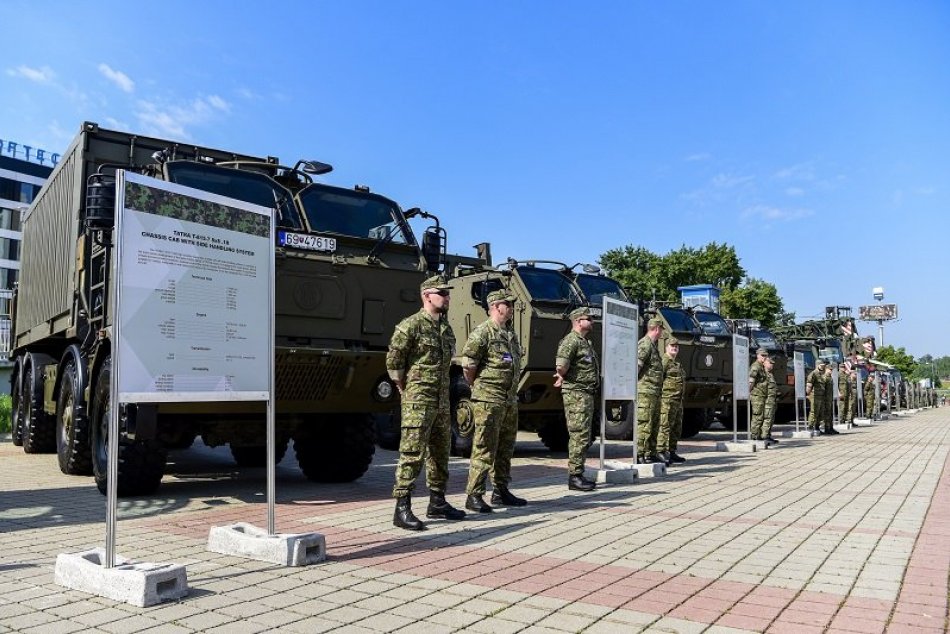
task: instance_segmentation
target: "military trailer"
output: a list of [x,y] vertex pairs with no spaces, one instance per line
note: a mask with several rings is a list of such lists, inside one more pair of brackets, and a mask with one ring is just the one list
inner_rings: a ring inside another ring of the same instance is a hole
[[[30,453],[55,451],[65,474],[93,474],[101,491],[105,491],[113,307],[109,305],[116,171],[122,169],[274,209],[278,231],[276,250],[276,408],[278,461],[292,439],[302,472],[313,481],[353,481],[367,470],[375,450],[373,414],[393,410],[399,398],[383,366],[389,337],[399,320],[418,310],[420,281],[439,268],[445,249],[445,233],[435,220],[418,241],[406,219],[412,216],[434,217],[415,208],[404,212],[396,203],[361,186],[349,189],[319,183],[312,178],[333,168],[317,161],[300,161],[288,168],[272,157],[257,157],[103,129],[86,122],[26,214],[23,226],[23,253],[19,283],[13,302],[11,351],[14,442]],[[228,401],[213,403],[122,403],[118,490],[121,496],[153,492],[160,483],[169,449],[189,446],[198,435],[210,446],[228,444],[238,465],[261,466],[266,463],[264,404]]]

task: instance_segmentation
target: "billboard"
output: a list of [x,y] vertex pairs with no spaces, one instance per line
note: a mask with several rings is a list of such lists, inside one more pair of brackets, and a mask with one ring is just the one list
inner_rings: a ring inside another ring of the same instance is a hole
[[884,321],[893,320],[898,318],[898,309],[896,304],[876,304],[876,305],[859,306],[859,319],[863,321]]

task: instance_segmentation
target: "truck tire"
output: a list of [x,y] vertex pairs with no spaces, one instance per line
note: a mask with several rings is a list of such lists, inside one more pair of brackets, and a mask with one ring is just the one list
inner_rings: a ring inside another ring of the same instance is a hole
[[398,451],[401,438],[401,417],[398,411],[391,413],[375,415],[377,445],[381,448],[390,451]]
[[[266,467],[267,463],[267,450],[266,446],[236,446],[232,444],[229,447],[236,464],[242,468],[251,468]],[[285,455],[288,447],[288,439],[276,439],[275,456],[275,464],[279,464]]]
[[375,450],[375,424],[371,417],[366,415],[352,415],[350,416],[328,417],[327,421],[314,428],[299,433],[294,438],[294,448],[297,460],[301,470],[308,479],[316,482],[335,483],[352,482],[361,477],[370,466]]
[[[630,407],[625,403],[618,404],[614,402],[608,404],[605,425],[605,431],[606,439],[611,440],[632,440],[635,421],[630,414]],[[600,420],[596,415],[593,424],[595,432],[592,438],[599,434],[600,428]]]
[[464,436],[459,429],[459,408],[470,408],[471,388],[467,382],[461,374],[456,374],[452,379],[450,386],[450,412],[451,440],[450,455],[466,458],[470,458],[472,450],[474,433]]
[[22,420],[23,418],[21,392],[22,364],[21,357],[17,357],[11,379],[11,439],[14,446],[22,446],[23,442]]
[[562,416],[550,418],[537,432],[542,442],[550,451],[561,452],[567,451],[568,447],[569,436],[566,424],[566,419]]
[[[120,497],[152,494],[158,489],[164,472],[167,456],[166,449],[157,441],[135,441],[119,444],[117,494]],[[98,490],[105,496],[107,489],[108,459],[107,443],[110,415],[110,399],[111,359],[106,359],[102,366],[95,383],[95,389],[92,400],[91,435],[93,473]]]
[[705,428],[706,422],[706,416],[705,411],[701,408],[687,408],[683,410],[683,418],[681,434],[681,438],[692,438]]
[[22,381],[21,399],[23,415],[21,424],[23,448],[26,453],[51,453],[56,449],[55,431],[55,424],[43,409],[43,402],[44,396],[41,370],[37,368],[35,363],[28,363]]
[[59,394],[57,399],[56,420],[56,445],[59,467],[63,473],[71,475],[92,475],[92,461],[90,439],[90,427],[88,419],[77,405],[77,396],[80,390],[78,372],[74,361],[68,361],[63,368]]

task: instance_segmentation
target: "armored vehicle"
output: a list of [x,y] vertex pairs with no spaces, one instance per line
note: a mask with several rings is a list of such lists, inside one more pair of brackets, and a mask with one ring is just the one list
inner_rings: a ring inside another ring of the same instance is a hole
[[[291,439],[303,473],[314,481],[351,481],[363,475],[376,449],[371,414],[393,409],[398,396],[383,367],[388,340],[397,321],[418,310],[418,284],[441,265],[445,236],[437,221],[417,240],[406,219],[414,215],[433,217],[417,209],[404,212],[396,203],[361,186],[349,190],[314,181],[311,175],[327,173],[331,166],[313,161],[300,161],[288,168],[272,157],[257,157],[102,129],[96,123],[86,122],[24,217],[23,254],[19,284],[14,297],[11,354],[14,441],[30,453],[56,451],[63,472],[94,475],[101,492],[105,489],[113,308],[109,306],[116,171],[122,169],[274,209],[278,231],[276,250],[276,378],[277,458],[282,457]],[[264,405],[230,401],[214,403],[122,404],[118,491],[122,496],[151,492],[160,484],[168,449],[188,446],[199,435],[211,447],[227,443],[238,465],[262,465],[266,463]]]

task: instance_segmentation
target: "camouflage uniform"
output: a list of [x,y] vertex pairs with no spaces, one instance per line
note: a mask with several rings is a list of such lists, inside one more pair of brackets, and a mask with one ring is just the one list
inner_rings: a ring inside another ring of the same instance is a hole
[[820,422],[822,423],[824,431],[828,432],[833,429],[834,403],[834,388],[832,382],[832,376],[827,369],[822,379],[825,385],[824,392],[824,400],[823,417]]
[[768,387],[768,377],[770,373],[766,371],[762,363],[758,359],[750,365],[748,376],[750,387],[751,421],[750,430],[752,440],[762,439],[762,430],[764,422]]
[[685,374],[679,361],[665,352],[662,358],[664,378],[662,388],[659,431],[657,441],[657,451],[675,453],[681,435],[683,414],[683,401],[685,389]]
[[477,370],[471,396],[474,418],[474,432],[468,481],[466,490],[469,495],[486,493],[486,476],[490,473],[494,488],[505,487],[511,480],[510,467],[518,426],[517,389],[521,370],[522,350],[516,333],[508,326],[498,327],[492,319],[488,319],[473,330],[462,350],[462,367]]
[[660,402],[664,379],[662,358],[658,348],[658,343],[651,340],[647,335],[639,340],[637,355],[638,359],[639,377],[637,388],[637,455],[645,458],[656,454],[660,415]]
[[405,384],[401,400],[401,432],[400,451],[393,497],[398,498],[410,495],[424,462],[428,487],[431,492],[444,494],[448,477],[448,461],[451,439],[449,411],[449,370],[456,343],[455,337],[446,317],[442,315],[438,320],[431,318],[423,309],[397,324],[386,359],[386,366],[392,380],[403,379]]
[[864,386],[864,392],[865,414],[866,418],[872,418],[879,414],[879,399],[875,398],[875,383],[873,373],[869,373]]
[[849,405],[847,413],[847,422],[853,423],[857,412],[857,403],[858,399],[857,394],[857,372],[855,370],[849,373],[848,382],[848,387],[850,395],[849,401]]
[[853,398],[853,394],[851,390],[850,379],[849,373],[839,368],[838,379],[838,389],[839,393],[838,410],[838,419],[840,423],[846,423],[850,422],[848,419],[851,407],[851,401]]
[[760,437],[763,439],[771,438],[771,429],[774,424],[777,406],[778,396],[778,390],[776,381],[773,372],[766,371],[766,394],[762,427]]
[[826,386],[823,376],[824,372],[816,368],[808,376],[806,380],[806,384],[811,386],[811,391],[809,395],[811,406],[808,418],[809,427],[816,431],[824,419],[825,390]]
[[568,454],[568,468],[570,476],[583,476],[586,453],[591,441],[591,429],[595,408],[595,395],[599,385],[599,361],[590,341],[572,330],[560,341],[556,354],[556,364],[561,367],[568,367],[562,381],[562,396],[569,435]]

